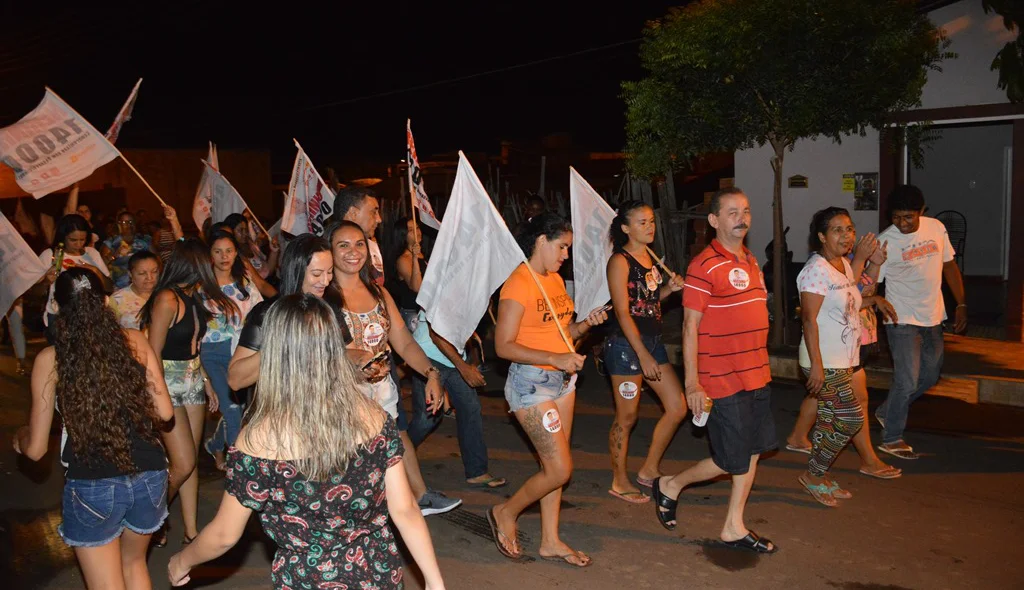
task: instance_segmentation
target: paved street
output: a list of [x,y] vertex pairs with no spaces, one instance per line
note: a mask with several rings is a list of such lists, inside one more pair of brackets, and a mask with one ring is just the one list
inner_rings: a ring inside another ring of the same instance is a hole
[[[593,556],[595,565],[583,571],[547,562],[511,563],[496,551],[483,514],[499,497],[499,493],[464,490],[453,420],[448,420],[418,451],[428,484],[466,501],[458,511],[428,519],[448,588],[555,588],[599,590],[615,588],[837,588],[847,590],[885,589],[1024,588],[1018,530],[1024,516],[1019,494],[1024,487],[1024,410],[927,397],[913,407],[907,440],[927,456],[916,462],[901,462],[906,475],[894,481],[879,481],[857,474],[858,458],[851,448],[838,460],[834,475],[855,494],[835,510],[817,505],[795,480],[806,464],[806,456],[783,451],[763,460],[747,512],[747,525],[780,545],[779,554],[761,558],[715,546],[730,488],[724,480],[684,491],[679,506],[680,528],[668,533],[655,521],[653,504],[631,506],[606,494],[610,481],[606,440],[612,414],[608,387],[589,362],[579,393],[573,442],[576,473],[564,496],[563,538]],[[55,532],[60,520],[61,473],[53,442],[50,454],[37,467],[16,458],[8,442],[16,427],[24,423],[28,404],[28,379],[14,376],[11,356],[0,356],[0,563],[0,572],[6,588],[82,588],[73,557]],[[490,371],[488,392],[483,400],[492,472],[518,485],[535,470],[535,461],[520,431],[509,420],[500,391],[502,376]],[[272,548],[252,518],[248,534],[229,555],[193,572],[194,588],[267,588]],[[706,437],[687,422],[675,438],[663,466],[669,471],[682,469],[707,455]],[[775,383],[773,401],[780,441],[791,428],[802,394],[797,384]],[[201,523],[210,521],[223,491],[222,478],[205,455],[201,461]],[[182,539],[178,504],[173,505],[169,548],[152,550],[150,564],[156,588],[167,588],[165,564]],[[631,468],[638,468],[660,408],[645,396],[640,421],[631,441]],[[519,521],[527,552],[535,554],[539,538],[539,514],[534,509]],[[406,571],[407,588],[422,588],[414,568]],[[872,391],[872,404],[879,404],[885,393]]]

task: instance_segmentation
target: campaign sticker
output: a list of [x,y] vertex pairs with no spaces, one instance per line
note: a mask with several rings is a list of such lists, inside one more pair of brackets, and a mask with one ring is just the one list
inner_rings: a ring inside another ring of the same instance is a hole
[[749,274],[744,270],[739,268],[735,268],[730,271],[729,276],[730,283],[738,290],[743,290],[747,289],[750,283]]
[[554,409],[550,409],[544,413],[542,417],[542,426],[550,433],[558,433],[561,429],[561,424],[559,415],[557,410]]
[[380,344],[386,335],[386,332],[381,324],[375,322],[366,325],[363,331],[363,343],[370,347],[375,347]]
[[630,400],[634,399],[638,394],[638,388],[635,382],[630,381],[625,381],[619,385],[618,390],[620,395],[623,399]]

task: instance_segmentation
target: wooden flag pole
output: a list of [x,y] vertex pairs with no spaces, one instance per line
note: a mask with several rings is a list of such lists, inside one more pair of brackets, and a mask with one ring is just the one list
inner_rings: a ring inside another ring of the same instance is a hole
[[558,318],[555,310],[549,298],[540,281],[540,279],[536,272],[530,265],[528,260],[524,257],[524,261],[534,281],[541,293],[546,305],[551,312],[557,328],[562,339],[570,352],[575,353],[576,350],[564,329]]
[[647,251],[654,259],[658,265],[660,265],[665,272],[669,274],[670,278],[675,278],[676,274],[664,264],[663,260],[657,256],[657,255],[650,247],[646,247]]
[[124,163],[128,166],[131,171],[135,173],[145,186],[157,199],[163,206],[167,207],[167,204],[146,180],[141,174],[121,152],[117,150],[118,153]]
[[263,225],[259,220],[255,213],[251,209],[247,204],[246,209],[251,213],[252,219],[260,228],[267,236],[269,240],[273,239],[269,232]]

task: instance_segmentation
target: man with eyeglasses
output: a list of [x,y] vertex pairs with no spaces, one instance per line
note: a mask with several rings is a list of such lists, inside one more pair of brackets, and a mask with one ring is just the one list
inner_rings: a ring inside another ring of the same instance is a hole
[[136,233],[136,220],[130,211],[125,210],[119,213],[117,219],[117,227],[119,234],[111,237],[102,244],[101,252],[111,272],[111,277],[117,290],[126,287],[130,284],[131,278],[129,272],[129,260],[134,253],[145,250],[153,251],[151,240],[149,236]]

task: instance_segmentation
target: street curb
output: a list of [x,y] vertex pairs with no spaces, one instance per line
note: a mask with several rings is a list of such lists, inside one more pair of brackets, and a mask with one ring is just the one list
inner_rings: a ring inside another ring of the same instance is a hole
[[[942,374],[939,383],[926,394],[958,399],[973,404],[982,403],[1024,407],[1024,380],[977,375]],[[771,373],[774,378],[801,381],[803,376],[796,358],[788,356],[769,354]],[[891,383],[892,369],[884,367],[866,367],[868,386],[873,388],[888,389]],[[682,365],[682,347],[678,344],[665,344],[670,363]]]

